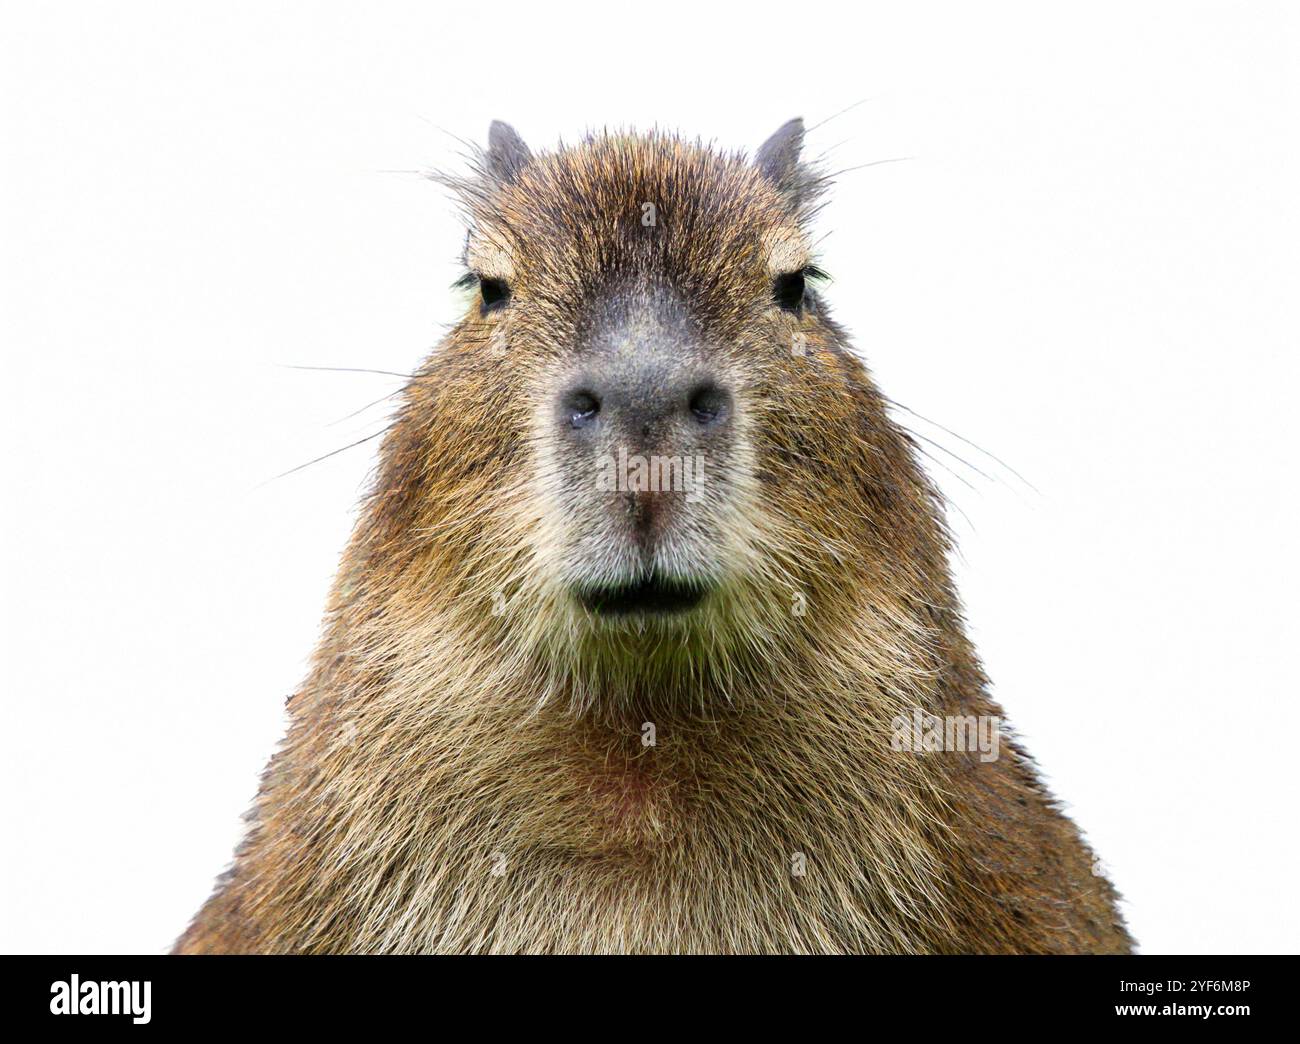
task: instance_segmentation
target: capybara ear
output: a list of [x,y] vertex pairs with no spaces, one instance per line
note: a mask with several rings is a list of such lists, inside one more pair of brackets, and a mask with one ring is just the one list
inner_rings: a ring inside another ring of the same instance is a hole
[[513,127],[503,121],[495,120],[490,124],[486,157],[487,168],[490,174],[499,181],[513,182],[532,159],[531,151]]
[[795,193],[801,180],[800,157],[804,139],[804,123],[800,116],[785,123],[760,146],[755,157],[755,164],[767,179],[784,193]]

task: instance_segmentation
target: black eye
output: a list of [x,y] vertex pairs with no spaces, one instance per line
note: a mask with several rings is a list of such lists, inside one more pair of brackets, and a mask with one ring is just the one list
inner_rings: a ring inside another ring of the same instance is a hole
[[484,277],[480,277],[479,282],[482,305],[482,311],[487,312],[502,307],[509,300],[510,294],[509,286],[504,280]]
[[773,294],[775,302],[782,308],[796,315],[800,315],[806,310],[816,312],[819,306],[817,296],[811,292],[807,283],[829,279],[828,275],[821,269],[810,263],[799,270],[778,276],[773,282]]
[[805,300],[806,286],[805,269],[778,276],[774,282],[774,299],[781,308],[797,314],[801,311]]

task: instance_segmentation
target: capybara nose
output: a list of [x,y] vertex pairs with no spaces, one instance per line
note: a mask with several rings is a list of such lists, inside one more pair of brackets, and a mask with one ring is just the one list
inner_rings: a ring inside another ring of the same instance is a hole
[[641,372],[615,372],[604,375],[590,375],[561,394],[558,420],[568,428],[579,432],[600,433],[603,441],[613,439],[634,452],[683,452],[691,450],[729,423],[733,409],[732,394],[718,381],[691,371],[673,375],[655,367],[651,373]]
[[611,496],[600,501],[624,518],[628,534],[642,547],[652,547],[675,517],[690,514],[690,506],[706,495],[706,486],[727,460],[735,401],[727,387],[698,356],[683,359],[670,352],[641,351],[633,357],[595,359],[560,395],[556,421],[571,452],[569,474],[580,477],[593,462],[597,470],[592,492]]
[[736,404],[727,380],[701,331],[676,295],[658,288],[635,285],[621,289],[600,302],[588,327],[578,339],[577,366],[567,374],[558,397],[558,421],[570,439],[600,452],[624,450],[630,453],[671,455],[720,451]]
[[709,512],[699,504],[726,496],[726,482],[739,430],[740,392],[725,366],[727,355],[710,344],[676,297],[642,289],[611,296],[576,341],[572,367],[560,378],[551,407],[551,428],[559,453],[556,463],[573,511],[606,523],[614,517],[624,534],[648,549],[677,525],[698,527]]

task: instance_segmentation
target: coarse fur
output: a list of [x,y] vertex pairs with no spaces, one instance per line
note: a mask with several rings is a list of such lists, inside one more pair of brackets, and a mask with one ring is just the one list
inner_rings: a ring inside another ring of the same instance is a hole
[[[409,383],[329,602],[325,632],[305,686],[290,700],[290,732],[268,768],[234,864],[177,945],[177,952],[446,952],[1070,953],[1130,951],[1113,889],[1009,732],[995,761],[976,753],[896,751],[893,721],[913,713],[1000,717],[965,631],[947,563],[950,547],[939,496],[918,465],[916,450],[816,291],[796,310],[773,305],[773,279],[810,264],[806,233],[826,179],[799,158],[803,125],[792,120],[751,161],[666,134],[605,133],[535,156],[508,126],[496,124],[471,176],[449,180],[467,206],[467,263],[477,277],[509,285],[509,304],[491,310],[476,301]],[[734,420],[703,501],[675,516],[654,550],[655,569],[710,586],[706,599],[690,612],[601,619],[574,597],[575,585],[620,581],[631,560],[617,503],[591,496],[546,407],[606,331],[671,328],[734,393]]]

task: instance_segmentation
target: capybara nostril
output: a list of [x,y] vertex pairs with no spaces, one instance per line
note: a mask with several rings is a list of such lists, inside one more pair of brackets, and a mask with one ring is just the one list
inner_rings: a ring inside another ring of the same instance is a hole
[[600,412],[601,402],[599,396],[594,392],[584,388],[574,390],[565,394],[562,401],[563,414],[569,425],[574,428],[581,428],[589,426]]
[[702,425],[715,425],[723,422],[728,418],[731,411],[731,396],[726,390],[711,382],[706,382],[701,384],[692,391],[687,406],[695,420]]

